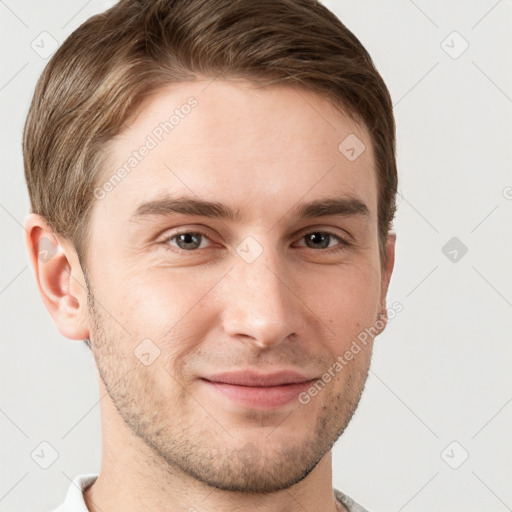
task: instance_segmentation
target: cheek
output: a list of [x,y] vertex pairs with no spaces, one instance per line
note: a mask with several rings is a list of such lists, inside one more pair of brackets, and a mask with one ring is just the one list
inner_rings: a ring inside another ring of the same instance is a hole
[[119,313],[132,339],[150,339],[157,344],[165,357],[178,357],[180,353],[191,348],[203,338],[208,326],[206,319],[207,312],[212,309],[212,301],[208,300],[210,291],[218,280],[216,276],[208,276],[206,272],[195,272],[190,269],[163,269],[154,268],[150,271],[144,270],[127,277],[119,287],[119,304],[123,304]]
[[[365,329],[375,323],[380,309],[380,272],[370,264],[344,269],[337,269],[322,276],[316,275],[301,281],[304,286],[302,293],[306,303],[320,318],[327,332],[332,345],[330,351],[338,353]],[[306,296],[304,290],[309,290]]]

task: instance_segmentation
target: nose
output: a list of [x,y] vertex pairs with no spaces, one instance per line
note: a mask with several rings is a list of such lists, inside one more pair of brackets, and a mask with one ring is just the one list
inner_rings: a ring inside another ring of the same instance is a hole
[[293,335],[302,335],[305,322],[306,308],[293,282],[293,275],[276,253],[268,248],[254,261],[248,262],[236,255],[234,266],[224,283],[223,295],[224,299],[223,320],[224,330],[229,337],[247,341],[260,349],[263,349],[278,345]]

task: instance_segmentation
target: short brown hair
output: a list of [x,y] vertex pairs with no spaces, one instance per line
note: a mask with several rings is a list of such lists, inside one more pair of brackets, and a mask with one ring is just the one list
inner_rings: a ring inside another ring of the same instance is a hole
[[24,167],[32,211],[44,217],[53,231],[73,243],[83,267],[87,259],[87,244],[90,215],[95,198],[93,191],[99,181],[104,145],[119,133],[147,95],[168,84],[194,80],[199,76],[247,79],[260,85],[293,85],[322,95],[357,122],[365,125],[371,136],[378,186],[378,224],[381,265],[386,261],[385,243],[396,211],[397,174],[395,151],[395,126],[390,95],[383,80],[362,44],[333,13],[317,0],[122,0],[112,8],[87,20],[68,37],[51,59],[38,81],[26,121],[23,137]]

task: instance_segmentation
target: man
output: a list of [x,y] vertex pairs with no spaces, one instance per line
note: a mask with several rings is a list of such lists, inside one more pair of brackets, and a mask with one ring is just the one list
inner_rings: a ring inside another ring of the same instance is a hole
[[26,241],[41,296],[62,336],[88,342],[98,369],[102,423],[103,453],[100,475],[77,475],[59,511],[112,512],[116,510],[215,511],[252,510],[363,511],[363,507],[332,486],[331,448],[347,426],[357,406],[367,377],[374,337],[384,329],[387,318],[386,296],[394,262],[395,234],[391,232],[396,196],[395,129],[389,93],[364,48],[333,14],[314,0],[125,0],[83,24],[59,48],[38,82],[24,133],[25,172],[33,210],[26,219]]

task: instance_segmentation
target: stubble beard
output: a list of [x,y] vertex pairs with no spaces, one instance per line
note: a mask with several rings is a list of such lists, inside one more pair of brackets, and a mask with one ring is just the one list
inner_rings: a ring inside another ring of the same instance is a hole
[[[239,493],[266,494],[286,489],[306,478],[331,448],[347,427],[359,403],[368,374],[370,357],[364,367],[354,365],[346,379],[344,388],[335,393],[332,387],[324,389],[311,401],[323,399],[324,403],[309,436],[297,442],[270,443],[271,437],[283,429],[294,429],[294,415],[307,405],[298,405],[267,438],[254,436],[254,428],[247,432],[246,438],[242,435],[230,436],[229,429],[219,424],[182,388],[179,393],[183,411],[197,408],[203,421],[188,415],[174,416],[166,411],[172,401],[160,396],[148,371],[130,352],[127,356],[117,348],[128,340],[108,315],[101,314],[95,306],[96,302],[88,283],[88,304],[91,323],[91,344],[99,375],[112,402],[128,429],[143,443],[142,452],[150,455],[151,460],[147,460],[148,471],[161,471],[184,482],[201,483],[220,490]],[[262,413],[254,412],[254,418],[262,417]],[[114,452],[124,447],[112,447]],[[188,409],[183,404],[188,401]]]

